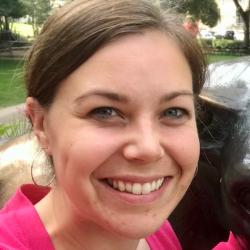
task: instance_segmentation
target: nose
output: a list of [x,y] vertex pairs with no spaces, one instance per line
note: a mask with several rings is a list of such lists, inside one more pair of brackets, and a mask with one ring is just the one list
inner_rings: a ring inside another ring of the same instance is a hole
[[127,160],[140,162],[145,164],[146,163],[154,162],[159,160],[163,157],[164,153],[164,149],[161,143],[160,136],[156,129],[154,129],[152,125],[148,124],[149,125],[143,124],[143,125],[133,128],[131,132],[130,130],[130,135],[127,137],[129,141],[126,145],[123,150],[123,154],[124,156]]

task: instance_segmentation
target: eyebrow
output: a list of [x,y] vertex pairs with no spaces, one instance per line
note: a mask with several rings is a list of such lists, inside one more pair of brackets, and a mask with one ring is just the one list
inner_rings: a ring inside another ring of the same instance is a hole
[[182,91],[177,91],[169,93],[165,95],[161,98],[160,103],[166,102],[176,98],[180,96],[189,96],[193,98],[194,98],[194,93],[192,91],[188,91],[184,90]]
[[74,102],[77,103],[79,103],[90,97],[95,96],[103,97],[110,100],[118,102],[128,103],[128,98],[126,96],[119,94],[118,94],[114,92],[102,90],[92,90],[76,98]]
[[[129,102],[129,99],[124,95],[116,93],[111,91],[101,90],[93,90],[81,95],[74,100],[75,103],[78,104],[85,100],[86,99],[93,96],[103,97],[110,100],[118,102],[127,103]],[[177,91],[169,93],[165,95],[161,98],[160,103],[166,102],[176,98],[180,96],[189,96],[193,98],[194,96],[193,92],[184,90],[182,91]]]

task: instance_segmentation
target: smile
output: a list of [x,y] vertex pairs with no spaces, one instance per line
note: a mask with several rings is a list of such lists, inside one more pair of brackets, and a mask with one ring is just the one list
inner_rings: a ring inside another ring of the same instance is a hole
[[114,189],[115,189],[121,192],[125,192],[137,195],[145,195],[160,189],[164,181],[164,178],[160,178],[151,182],[143,183],[138,183],[126,182],[119,180],[107,179],[108,184]]

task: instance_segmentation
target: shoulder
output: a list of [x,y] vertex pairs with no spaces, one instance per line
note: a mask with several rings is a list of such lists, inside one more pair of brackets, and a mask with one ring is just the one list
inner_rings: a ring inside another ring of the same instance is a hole
[[[39,197],[31,191],[35,190],[31,187],[27,185],[17,190],[16,194],[8,201],[2,210],[0,210],[0,250],[23,250],[34,249],[38,250],[43,249],[53,249],[49,236],[46,231],[33,205],[37,200],[45,194],[41,193]],[[29,196],[28,193],[32,193],[32,200]]]
[[146,239],[149,245],[152,250],[164,250],[168,249],[175,250],[181,250],[182,248],[178,239],[170,223],[166,220],[162,225],[159,230],[154,233],[154,234],[150,236]]

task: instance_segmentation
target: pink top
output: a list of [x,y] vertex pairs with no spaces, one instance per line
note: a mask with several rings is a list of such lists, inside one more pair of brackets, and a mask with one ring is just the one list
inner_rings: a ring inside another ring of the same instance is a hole
[[[48,193],[50,189],[45,187],[40,187],[30,184],[22,186],[10,200],[0,212],[0,250],[55,250],[51,240],[41,220],[34,207],[34,205],[44,197]],[[146,238],[151,250],[181,250],[182,248],[178,239],[169,222],[165,221],[159,230],[152,235]],[[212,250],[243,250],[244,248],[240,247],[239,243],[232,233],[230,233],[229,241],[220,243]]]
[[151,250],[182,250],[182,248],[178,239],[175,233],[172,228],[172,227],[168,221],[165,221],[164,223],[158,231],[152,235],[146,238],[148,244]]
[[227,242],[223,242],[219,243],[216,247],[213,248],[213,250],[248,250],[245,246],[244,248],[244,244],[242,240],[234,236],[232,232],[230,232],[229,239]]
[[19,189],[13,197],[5,206],[0,212],[0,250],[55,250],[49,236],[38,215],[33,205],[43,198],[50,190],[47,188],[42,188],[29,184],[23,186]]
[[[54,250],[52,242],[33,205],[39,201],[49,192],[49,188],[40,187],[30,184],[22,186],[0,212],[0,250]],[[166,221],[156,233],[147,238],[147,242],[152,250],[162,250],[166,249],[177,250],[181,250],[180,244],[170,224]]]

